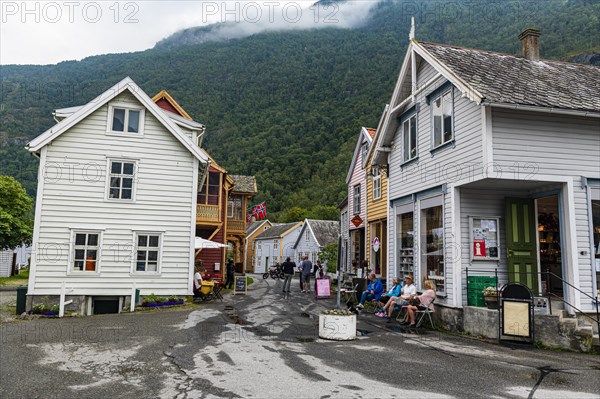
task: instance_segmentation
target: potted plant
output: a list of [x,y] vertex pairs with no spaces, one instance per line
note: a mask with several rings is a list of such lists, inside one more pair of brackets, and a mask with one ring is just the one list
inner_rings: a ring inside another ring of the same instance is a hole
[[499,306],[498,301],[498,291],[496,287],[491,286],[487,287],[486,287],[482,290],[486,303],[488,309],[498,309]]

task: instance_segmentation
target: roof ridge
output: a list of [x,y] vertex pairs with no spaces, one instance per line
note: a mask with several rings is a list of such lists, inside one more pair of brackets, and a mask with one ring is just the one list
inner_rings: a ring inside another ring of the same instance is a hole
[[591,67],[595,69],[600,69],[600,66],[589,64],[583,64],[566,61],[542,58],[538,61],[532,61],[518,55],[512,54],[496,51],[481,49],[451,44],[435,43],[434,42],[418,41],[417,43],[421,44],[458,49],[467,50],[478,52],[482,52],[490,54],[495,54],[505,56],[512,57],[516,59],[520,59],[525,61],[536,62],[544,62],[565,64],[577,66],[582,67]]

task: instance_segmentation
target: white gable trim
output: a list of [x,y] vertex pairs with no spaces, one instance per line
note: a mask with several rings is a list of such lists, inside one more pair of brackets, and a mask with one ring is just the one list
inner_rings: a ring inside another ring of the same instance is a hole
[[[392,98],[390,102],[390,110],[387,115],[383,124],[382,131],[378,138],[374,155],[380,161],[382,156],[387,156],[387,151],[383,150],[384,144],[394,136],[395,131],[390,131],[390,121],[403,108],[412,103],[415,90],[422,90],[415,87],[415,82],[411,82],[411,86],[413,91],[410,96],[400,102],[399,97],[403,86],[407,78],[409,65],[412,65],[411,70],[416,65],[413,61],[416,53],[438,71],[440,75],[435,77],[423,86],[428,86],[441,75],[444,78],[449,81],[471,100],[480,105],[484,98],[480,93],[464,81],[444,64],[432,55],[420,45],[417,40],[412,39],[409,45]],[[411,71],[411,79],[415,79],[416,71]]]
[[37,152],[43,147],[49,144],[55,139],[96,110],[126,90],[129,90],[145,108],[149,110],[156,119],[160,122],[202,163],[206,163],[208,159],[192,141],[191,139],[186,136],[172,120],[162,112],[160,108],[135,84],[131,78],[127,77],[85,105],[75,111],[74,113],[46,131],[27,144],[27,149],[31,152]]
[[308,228],[311,234],[313,241],[318,245],[316,246],[321,247],[321,245],[318,241],[315,234],[311,227],[308,219],[305,219],[305,220],[299,234],[298,238],[297,238],[293,248],[296,250],[304,234],[305,229]]
[[367,156],[367,162],[365,163],[365,167],[369,162],[373,163],[373,159],[376,153],[376,148],[378,147],[382,134],[382,128],[387,117],[390,106],[386,104],[377,127],[375,135],[373,139],[373,143],[369,149]]
[[358,156],[360,154],[360,150],[363,140],[363,135],[371,145],[372,140],[368,132],[365,127],[362,127],[357,142],[353,156],[352,160],[347,176],[346,180],[346,184],[350,184],[349,183],[352,177],[353,172],[357,162]]

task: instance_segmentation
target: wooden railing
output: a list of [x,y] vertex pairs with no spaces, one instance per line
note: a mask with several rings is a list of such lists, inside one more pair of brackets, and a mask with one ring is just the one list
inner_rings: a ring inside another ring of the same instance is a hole
[[244,221],[237,220],[233,220],[229,219],[227,223],[227,230],[230,231],[241,232],[245,232],[245,230],[246,226]]
[[197,221],[218,222],[220,221],[220,210],[219,206],[207,205],[202,205],[198,204],[197,207],[197,213],[196,217]]

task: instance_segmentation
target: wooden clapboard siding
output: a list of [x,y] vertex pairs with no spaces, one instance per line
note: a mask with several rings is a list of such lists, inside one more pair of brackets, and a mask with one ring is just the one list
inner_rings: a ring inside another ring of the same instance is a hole
[[[58,294],[63,281],[74,289],[72,295],[129,295],[134,281],[143,294],[189,294],[190,246],[190,231],[194,205],[193,192],[196,186],[194,179],[194,157],[149,111],[145,111],[143,136],[107,135],[108,105],[104,105],[56,139],[47,147],[43,189],[40,214],[39,239],[36,245],[36,274],[31,293],[38,295]],[[99,230],[103,232],[99,274],[83,273],[67,274],[71,234],[71,229]],[[130,274],[134,231],[163,232],[161,275]],[[106,199],[108,158],[135,159],[138,163],[134,203]],[[136,106],[141,104],[127,90],[111,101]],[[69,164],[74,169],[69,174]]]
[[[589,199],[587,195],[587,188],[582,185],[582,177],[600,179],[600,124],[596,118],[586,118],[580,117],[494,109],[492,114],[494,162],[502,168],[503,173],[509,173],[511,178],[523,180],[536,180],[541,176],[569,177],[573,179],[573,189],[576,236],[571,239],[571,250],[575,253],[579,278],[575,283],[580,289],[589,294],[594,294],[593,281],[594,269],[589,255],[590,241]],[[590,301],[582,297],[582,305],[584,310],[592,308]],[[515,174],[516,165],[520,173]]]

